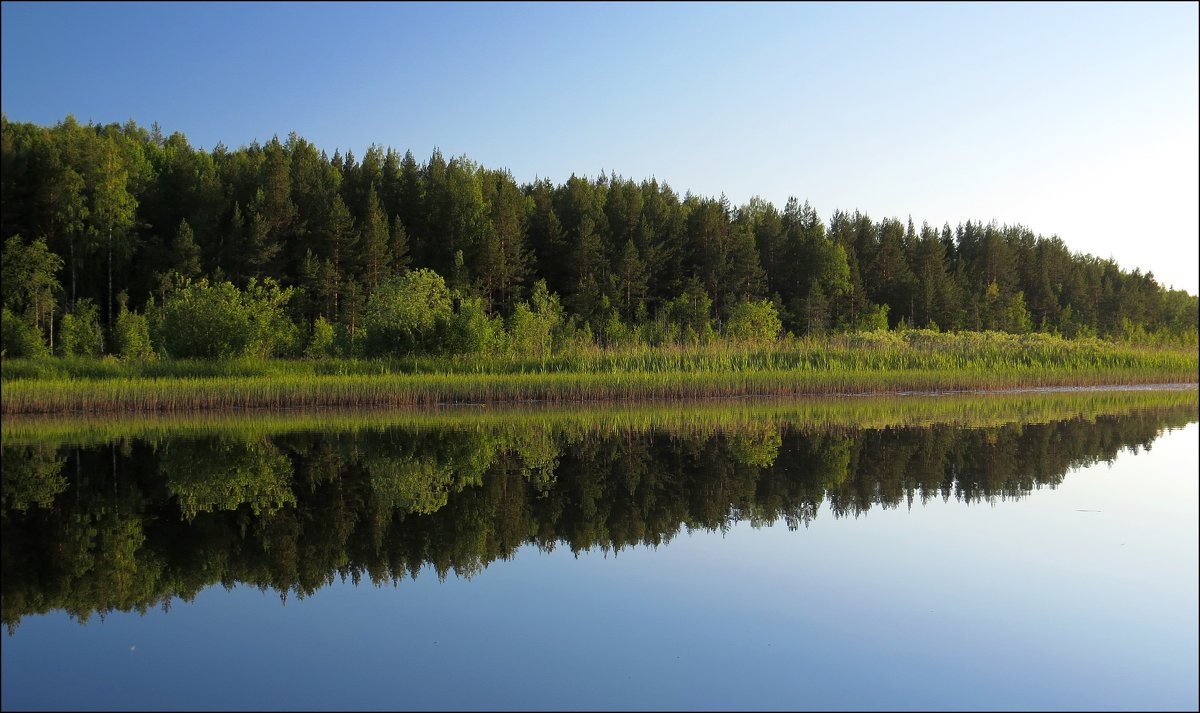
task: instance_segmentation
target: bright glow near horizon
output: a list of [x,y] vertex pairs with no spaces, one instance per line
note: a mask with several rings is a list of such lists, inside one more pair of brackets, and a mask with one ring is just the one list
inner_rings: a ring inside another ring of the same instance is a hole
[[1198,15],[1197,4],[829,5],[668,4],[88,4],[3,2],[1,107],[10,120],[52,125],[71,113],[81,121],[154,123],[209,150],[219,141],[234,147],[294,131],[328,152],[350,149],[359,157],[370,143],[412,150],[422,162],[436,145],[447,155],[466,154],[487,167],[509,167],[518,181],[611,171],[639,180],[653,175],[682,193],[725,194],[736,206],[757,193],[781,207],[790,194],[811,202],[826,219],[836,208],[952,225],[968,219],[1022,224],[1045,236],[1058,234],[1072,250],[1114,259],[1125,269],[1151,271],[1162,284],[1197,293],[1200,237]]

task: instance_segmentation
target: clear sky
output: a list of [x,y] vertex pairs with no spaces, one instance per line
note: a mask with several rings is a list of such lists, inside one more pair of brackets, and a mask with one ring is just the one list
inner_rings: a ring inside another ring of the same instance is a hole
[[51,125],[71,113],[81,121],[159,123],[166,133],[181,131],[197,146],[242,145],[295,131],[331,154],[336,147],[360,155],[370,143],[410,150],[423,162],[434,148],[512,171],[518,181],[613,172],[639,180],[654,176],[681,192],[726,196],[736,205],[757,194],[781,207],[790,194],[810,201],[826,219],[836,208],[941,225],[971,219],[1023,224],[1046,236],[1057,234],[1072,248],[1152,273],[1164,284],[1197,293],[1199,238],[1198,4],[1170,4],[590,4],[2,3],[2,108],[10,120]]

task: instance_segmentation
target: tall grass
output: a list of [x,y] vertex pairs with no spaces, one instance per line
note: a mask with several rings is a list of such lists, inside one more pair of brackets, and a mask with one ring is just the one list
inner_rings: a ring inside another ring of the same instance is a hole
[[1195,414],[1199,409],[1196,389],[1182,385],[1168,388],[1089,391],[1070,390],[898,396],[818,397],[803,400],[785,399],[662,400],[609,404],[519,406],[512,404],[485,407],[463,406],[437,408],[205,411],[144,414],[16,415],[0,420],[0,437],[5,445],[58,444],[85,445],[128,439],[155,441],[173,437],[206,435],[271,436],[294,432],[353,432],[394,428],[498,431],[508,429],[549,428],[573,433],[663,430],[690,436],[715,431],[735,432],[743,428],[785,424],[802,429],[869,429],[940,424],[976,428],[1014,423],[1033,424],[1163,408],[1190,408]]
[[200,409],[315,407],[357,408],[516,401],[574,402],[599,400],[767,395],[778,396],[944,391],[1197,382],[1198,360],[1196,350],[1139,346],[1095,340],[1068,340],[1041,334],[908,332],[872,333],[784,341],[769,347],[721,343],[690,347],[608,349],[582,349],[538,360],[489,356],[411,357],[373,361],[171,361],[138,363],[98,360],[7,361],[0,372],[3,382],[0,409],[3,414],[85,411],[166,411]]

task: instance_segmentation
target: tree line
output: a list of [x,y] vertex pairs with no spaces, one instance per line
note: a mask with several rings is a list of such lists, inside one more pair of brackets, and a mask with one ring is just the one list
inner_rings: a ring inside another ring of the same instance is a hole
[[692,430],[595,429],[532,423],[481,427],[328,431],[123,440],[88,446],[65,443],[3,444],[0,530],[4,561],[2,622],[12,631],[25,616],[61,608],[84,621],[95,612],[140,610],[191,597],[212,584],[241,582],[302,597],[345,577],[383,583],[430,571],[469,577],[500,559],[511,559],[524,545],[606,551],[664,544],[687,529],[723,530],[733,523],[808,525],[825,506],[833,517],[857,517],[872,510],[950,499],[971,503],[1018,499],[1040,487],[1056,487],[1072,468],[1114,459],[1123,448],[1148,448],[1164,431],[1196,420],[1195,403],[1035,424],[1010,423],[1003,426],[857,429],[757,422]]
[[[478,348],[542,308],[559,311],[584,340],[594,343],[704,341],[739,323],[751,330],[799,335],[903,327],[1153,339],[1196,344],[1198,297],[1160,286],[1150,273],[1124,271],[1112,261],[1072,252],[1060,238],[1038,236],[1026,227],[968,221],[953,228],[836,210],[825,222],[809,203],[792,198],[781,208],[757,197],[737,207],[724,198],[680,194],[652,178],[640,182],[613,174],[519,184],[507,170],[482,167],[464,156],[447,159],[436,149],[426,161],[373,144],[361,158],[335,151],[332,157],[296,134],[240,148],[194,149],[182,133],[164,136],[157,126],[80,124],[70,116],[52,127],[2,121],[0,232],[4,241],[4,344],[7,354],[186,353],[163,346],[155,332],[172,304],[187,322],[189,299],[227,310],[265,299],[277,308],[276,335],[266,342],[248,326],[240,339],[273,354],[350,353],[369,347],[364,321],[408,335],[382,349],[449,348],[454,320],[465,349]],[[412,323],[379,323],[379,319],[425,319],[430,309],[441,326],[416,336]]]

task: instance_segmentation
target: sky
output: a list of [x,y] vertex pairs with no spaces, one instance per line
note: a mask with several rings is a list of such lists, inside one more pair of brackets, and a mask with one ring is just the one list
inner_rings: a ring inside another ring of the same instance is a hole
[[810,202],[826,220],[837,209],[939,225],[974,220],[1023,225],[1044,236],[1058,235],[1072,249],[1153,274],[1161,284],[1197,294],[1200,241],[1198,4],[1139,4],[499,3],[5,3],[1,7],[0,107],[9,119],[52,126],[71,113],[82,122],[135,122],[185,134],[195,147],[236,147],[295,132],[327,152],[352,150],[359,158],[373,142],[427,159],[433,149],[511,171],[519,182],[607,172],[638,180],[654,177],[682,194],[724,195],[736,206],[758,195],[781,208],[790,195]]

